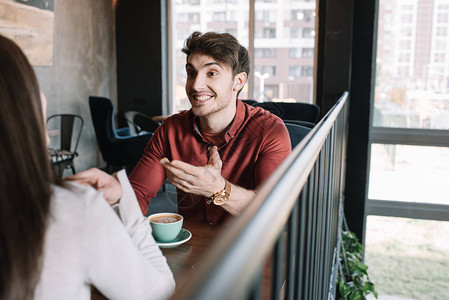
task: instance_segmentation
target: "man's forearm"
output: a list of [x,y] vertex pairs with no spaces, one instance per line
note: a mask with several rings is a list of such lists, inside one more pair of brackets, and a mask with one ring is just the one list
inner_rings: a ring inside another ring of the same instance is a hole
[[243,210],[243,209],[247,207],[252,199],[255,195],[255,192],[251,190],[248,190],[233,184],[231,184],[231,194],[229,199],[228,200],[222,207],[232,215],[236,215],[240,214]]

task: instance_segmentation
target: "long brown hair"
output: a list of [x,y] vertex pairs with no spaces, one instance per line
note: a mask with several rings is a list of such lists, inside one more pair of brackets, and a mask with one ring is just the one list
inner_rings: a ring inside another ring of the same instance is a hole
[[53,180],[46,147],[45,130],[40,97],[40,92],[35,74],[29,62],[18,46],[10,40],[0,35],[0,171],[0,299],[32,299],[40,275],[43,247],[47,221],[49,213],[51,190],[50,184]]

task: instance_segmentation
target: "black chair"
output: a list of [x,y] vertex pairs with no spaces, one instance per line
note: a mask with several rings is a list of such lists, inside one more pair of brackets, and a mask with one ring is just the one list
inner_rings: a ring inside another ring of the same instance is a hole
[[309,122],[300,120],[284,120],[285,123],[295,124],[299,125],[313,129],[314,128],[316,124],[314,123]]
[[135,111],[128,111],[124,113],[124,116],[128,124],[129,130],[132,135],[136,135],[136,134],[140,135],[153,132],[158,128],[160,124],[157,122],[153,121],[151,117],[143,113]]
[[312,130],[311,128],[295,124],[289,123],[285,123],[286,126],[289,133],[292,147],[292,149]]
[[296,120],[303,121],[315,124],[319,121],[320,117],[320,110],[319,106],[315,104],[296,102],[263,102],[259,103],[254,100],[247,100],[243,100],[243,101],[253,106],[257,107],[261,107],[269,111],[284,120]]
[[50,138],[50,142],[48,151],[50,156],[53,171],[56,177],[62,178],[64,170],[71,169],[73,174],[75,174],[74,159],[78,155],[77,150],[84,122],[81,116],[73,114],[57,114],[50,116],[47,120],[47,131]]
[[113,105],[110,99],[102,97],[90,96],[89,101],[90,110],[97,140],[103,159],[107,164],[104,170],[110,174],[124,167],[129,174],[138,162],[141,157],[148,142],[153,133],[147,133],[140,135],[131,135],[128,127],[125,128],[115,129],[114,122]]
[[255,100],[249,99],[243,99],[245,100],[240,100],[243,102],[248,104],[252,106],[257,106],[257,105],[259,102]]

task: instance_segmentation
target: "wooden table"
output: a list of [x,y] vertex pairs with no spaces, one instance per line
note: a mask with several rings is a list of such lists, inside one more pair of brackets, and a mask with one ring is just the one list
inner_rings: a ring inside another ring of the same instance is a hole
[[[190,270],[195,269],[207,250],[213,243],[219,241],[214,241],[220,233],[221,230],[226,228],[223,226],[216,226],[198,222],[191,222],[184,220],[183,228],[188,229],[192,234],[192,238],[187,242],[174,248],[160,248],[167,259],[169,266],[173,273],[177,285],[184,279],[183,276],[189,273]],[[270,299],[271,292],[272,260],[271,255],[270,255],[263,267],[262,283],[263,285],[262,299],[266,300]]]
[[160,248],[167,259],[168,264],[174,275],[176,283],[178,283],[183,274],[192,269],[195,269],[195,267],[202,257],[204,253],[212,243],[215,238],[223,227],[219,226],[210,225],[200,222],[191,222],[184,220],[183,228],[188,229],[192,234],[192,238],[187,242],[174,248]]

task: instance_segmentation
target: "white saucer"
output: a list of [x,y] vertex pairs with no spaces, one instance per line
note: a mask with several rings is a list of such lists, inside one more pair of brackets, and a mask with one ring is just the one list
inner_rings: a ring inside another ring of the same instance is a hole
[[191,232],[186,229],[182,228],[180,232],[177,237],[173,240],[168,242],[163,242],[156,240],[156,242],[158,245],[158,246],[162,248],[175,247],[184,243],[188,241],[192,236]]

